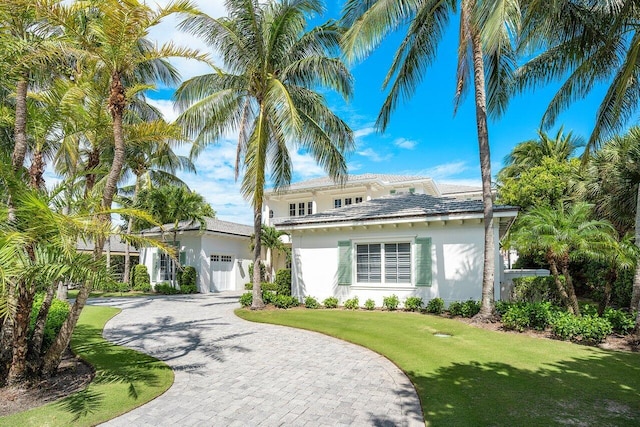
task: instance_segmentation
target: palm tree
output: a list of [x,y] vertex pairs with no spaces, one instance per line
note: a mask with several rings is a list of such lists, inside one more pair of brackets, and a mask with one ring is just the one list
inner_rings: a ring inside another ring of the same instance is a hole
[[522,45],[535,51],[536,55],[518,70],[518,88],[522,90],[542,86],[554,81],[562,81],[562,85],[551,101],[542,119],[542,127],[549,127],[554,123],[559,114],[571,106],[576,100],[586,97],[595,86],[595,82],[608,82],[608,88],[597,109],[594,127],[586,146],[585,154],[590,152],[606,139],[614,136],[616,132],[620,131],[637,110],[639,98],[637,94],[640,80],[640,70],[637,66],[637,57],[640,46],[640,33],[637,26],[639,12],[636,0],[606,1],[558,0],[552,1],[522,0],[523,19]]
[[538,135],[538,139],[525,141],[516,145],[509,155],[505,156],[504,163],[505,167],[498,173],[498,180],[501,181],[507,178],[517,177],[522,172],[532,167],[540,166],[543,158],[551,158],[557,161],[566,161],[573,156],[576,150],[584,145],[582,138],[574,136],[572,132],[565,134],[562,126],[556,134],[555,137],[551,137],[541,129],[537,131]]
[[376,0],[370,1],[347,0],[344,8],[343,22],[350,27],[343,41],[344,50],[350,60],[361,59],[379,44],[387,33],[398,28],[406,29],[406,34],[394,58],[383,85],[384,90],[389,86],[389,93],[382,107],[377,120],[379,130],[384,131],[400,98],[411,95],[422,80],[427,68],[435,60],[437,46],[451,17],[459,12],[460,36],[458,50],[457,87],[455,95],[454,114],[469,88],[472,72],[475,97],[476,120],[483,192],[484,218],[484,256],[481,309],[477,319],[487,319],[493,315],[495,266],[493,211],[489,138],[487,116],[488,112],[498,116],[505,110],[510,92],[509,79],[514,68],[515,60],[511,37],[519,28],[519,10],[516,2],[493,0],[486,1],[468,0],[423,1],[419,0],[399,1]]
[[[266,262],[270,278],[273,279],[274,269],[274,265],[277,265],[276,256],[279,252],[287,252],[288,248],[282,241],[281,237],[287,235],[286,232],[277,230],[274,226],[269,226],[262,224],[261,245],[267,249]],[[250,250],[255,250],[255,234],[250,237],[251,242],[250,245]]]
[[[219,138],[229,131],[238,131],[236,177],[243,168],[242,194],[251,201],[254,212],[254,265],[259,265],[261,256],[262,210],[266,173],[270,171],[274,188],[283,188],[291,182],[292,167],[289,149],[301,147],[312,155],[334,180],[345,182],[347,167],[343,154],[353,148],[353,138],[351,129],[328,108],[320,90],[330,88],[348,99],[352,89],[352,77],[341,60],[337,58],[341,29],[333,22],[307,30],[306,17],[323,11],[319,0],[286,0],[263,3],[245,0],[228,0],[226,5],[228,16],[217,19],[204,15],[194,15],[181,23],[182,28],[203,38],[212,48],[221,53],[224,67],[211,74],[196,77],[184,83],[176,92],[177,105],[184,110],[178,120],[195,138],[193,154],[198,154],[206,144]],[[252,309],[264,307],[260,287],[259,268],[254,268]]]
[[[566,208],[562,205],[555,209],[548,207],[535,207],[520,218],[516,228],[510,232],[509,244],[513,246],[521,253],[526,254],[543,253],[549,265],[559,293],[568,310],[574,314],[579,315],[580,311],[569,267],[570,261],[583,259],[606,260],[606,256],[615,246],[615,231],[609,222],[600,220],[591,220],[592,208],[588,203],[581,202]],[[560,278],[561,273],[564,277],[564,283]]]

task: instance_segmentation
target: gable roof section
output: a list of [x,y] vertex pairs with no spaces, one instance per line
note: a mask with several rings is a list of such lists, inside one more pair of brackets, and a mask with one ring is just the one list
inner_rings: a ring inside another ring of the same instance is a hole
[[[126,242],[123,242],[119,236],[114,235],[110,235],[108,241],[105,241],[103,248],[103,252],[106,253],[108,249],[112,255],[117,255],[126,253]],[[95,247],[94,241],[90,240],[82,240],[78,239],[76,246],[76,249],[81,252],[93,252]],[[129,248],[130,255],[136,256],[139,254],[139,250],[132,245],[130,245]]]
[[[422,194],[401,194],[387,196],[307,216],[289,218],[277,223],[278,227],[299,226],[318,224],[330,224],[355,221],[362,222],[390,219],[432,217],[451,215],[476,214],[483,215],[483,204],[481,200],[463,200],[447,197],[438,197]],[[514,206],[502,205],[494,205],[494,212],[512,212],[514,215],[506,215],[515,217],[519,208]]]
[[438,183],[437,186],[443,196],[448,195],[460,194],[469,193],[482,193],[482,187],[478,186],[473,186],[453,184],[442,183]]
[[[206,217],[205,219],[206,223],[203,231],[246,237],[250,237],[253,233],[253,227],[232,222],[220,220],[216,218]],[[177,231],[197,231],[201,230],[199,221],[182,221],[178,223]],[[141,231],[141,234],[160,234],[164,229],[164,232],[174,232],[174,224],[166,224],[162,226],[162,231],[160,227],[155,227]]]
[[[432,178],[420,176],[397,175],[387,174],[376,174],[366,173],[368,174],[349,175],[346,184],[347,186],[353,184],[364,184],[372,182],[379,182],[385,184],[391,184],[407,182],[424,181],[430,181]],[[282,191],[294,191],[298,190],[328,187],[336,187],[338,186],[330,177],[326,176],[324,177],[316,178],[292,184],[286,188],[283,188]],[[266,193],[272,193],[273,189],[265,192]]]

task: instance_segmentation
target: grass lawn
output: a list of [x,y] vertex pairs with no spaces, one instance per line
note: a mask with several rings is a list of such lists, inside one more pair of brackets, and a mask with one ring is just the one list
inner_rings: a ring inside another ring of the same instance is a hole
[[86,389],[61,400],[47,405],[0,419],[0,426],[91,426],[113,418],[145,403],[160,395],[172,385],[174,376],[169,366],[159,360],[135,351],[111,344],[102,338],[102,331],[106,322],[121,310],[115,308],[87,306],[82,313],[72,339],[72,348],[75,353],[95,367],[96,373],[94,380]]
[[[413,313],[330,310],[282,310],[254,311],[239,309],[235,313],[246,320],[291,326],[320,332],[367,347],[387,357],[407,374],[417,389],[427,424],[435,426],[505,425],[516,426],[578,425],[619,426],[640,426],[640,354],[608,351],[564,342],[526,336],[514,333],[500,333],[472,327],[455,320]],[[435,333],[451,334],[448,338],[436,337]]]
[[[97,291],[98,290],[90,292],[89,298],[114,297],[137,297],[158,296],[159,294],[152,292],[140,292],[136,291],[122,292],[113,292]],[[68,291],[68,299],[74,299],[77,297],[79,290],[76,289]]]

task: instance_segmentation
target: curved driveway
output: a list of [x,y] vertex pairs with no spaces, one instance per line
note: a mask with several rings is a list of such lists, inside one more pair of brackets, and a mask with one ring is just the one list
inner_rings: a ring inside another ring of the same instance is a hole
[[264,426],[289,425],[302,426],[373,425],[377,426],[424,425],[422,413],[416,392],[409,380],[398,368],[382,356],[358,346],[316,333],[285,327],[247,322],[235,316],[233,310],[238,307],[236,294],[206,295],[97,300],[91,304],[121,307],[123,311],[107,323],[103,334],[109,341],[147,353],[168,363],[175,372],[175,382],[164,395],[104,425],[115,426]]

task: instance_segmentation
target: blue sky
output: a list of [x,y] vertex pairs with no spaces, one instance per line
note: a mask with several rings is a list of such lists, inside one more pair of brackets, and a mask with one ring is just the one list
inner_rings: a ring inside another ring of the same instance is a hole
[[[469,93],[457,115],[453,116],[457,46],[457,22],[453,20],[439,49],[437,60],[429,70],[412,98],[402,103],[392,116],[390,124],[384,134],[377,133],[373,127],[386,93],[381,92],[381,85],[400,38],[399,34],[392,35],[367,60],[352,67],[355,83],[354,98],[347,104],[334,95],[328,95],[329,104],[354,130],[357,148],[348,158],[349,174],[386,173],[430,176],[440,182],[480,185],[479,161],[473,93]],[[180,174],[191,188],[203,194],[217,212],[220,219],[250,224],[252,220],[251,208],[241,197],[238,184],[233,180],[233,168],[235,157],[235,135],[231,134],[211,145],[196,161],[198,174]],[[499,171],[504,158],[517,143],[535,138],[543,112],[558,85],[520,95],[513,99],[507,112],[501,119],[490,121],[489,128],[493,175]],[[557,126],[548,132],[554,133],[561,124],[567,130],[586,138],[590,134],[597,105],[603,94],[603,89],[598,89],[587,99],[577,103],[559,118]],[[201,42],[175,29],[175,21],[167,21],[153,31],[151,37],[160,42],[171,40],[178,44],[207,49]],[[293,152],[294,168],[294,182],[324,175],[323,171],[305,153]],[[177,116],[171,105],[172,88],[163,88],[149,95],[150,100],[163,111],[168,120]],[[184,78],[208,72],[207,66],[177,59],[176,64]],[[224,0],[203,1],[199,0],[195,3],[212,16],[224,16]],[[324,20],[338,17],[342,1],[328,1]]]

